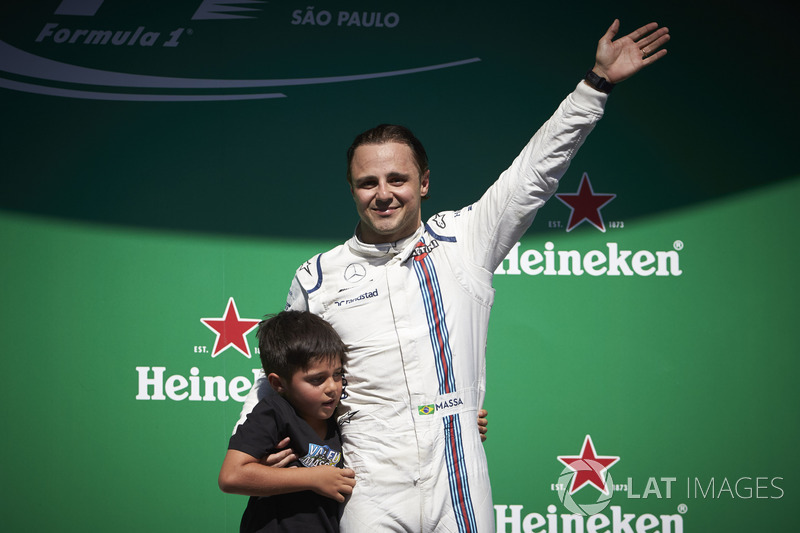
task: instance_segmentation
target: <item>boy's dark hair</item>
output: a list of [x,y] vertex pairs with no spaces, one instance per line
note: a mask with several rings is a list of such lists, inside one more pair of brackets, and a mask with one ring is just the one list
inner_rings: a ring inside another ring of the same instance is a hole
[[314,361],[340,356],[342,365],[346,363],[347,347],[329,323],[323,319],[309,312],[293,311],[284,311],[274,315],[268,315],[259,323],[257,335],[262,366],[266,374],[275,373],[285,379],[290,379],[296,371],[307,368]]

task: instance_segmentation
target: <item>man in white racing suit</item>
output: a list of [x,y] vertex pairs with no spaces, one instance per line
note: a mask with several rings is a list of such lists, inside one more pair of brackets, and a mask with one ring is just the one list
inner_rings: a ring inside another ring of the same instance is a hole
[[[344,532],[390,531],[493,532],[494,517],[486,459],[475,420],[485,394],[485,350],[489,316],[493,300],[492,273],[530,225],[538,209],[554,193],[573,156],[602,115],[609,88],[665,54],[660,48],[669,38],[668,31],[652,23],[614,41],[619,23],[615,21],[600,41],[594,67],[527,144],[518,157],[477,202],[460,210],[439,213],[422,223],[421,202],[431,183],[426,154],[418,140],[404,127],[381,125],[358,136],[348,152],[348,179],[360,219],[356,234],[346,243],[310,259],[296,271],[288,296],[287,309],[308,310],[328,320],[349,347],[347,398],[342,400],[341,428],[346,465],[356,471],[357,484],[342,513],[341,528]],[[258,400],[259,381],[244,404],[243,417]]]

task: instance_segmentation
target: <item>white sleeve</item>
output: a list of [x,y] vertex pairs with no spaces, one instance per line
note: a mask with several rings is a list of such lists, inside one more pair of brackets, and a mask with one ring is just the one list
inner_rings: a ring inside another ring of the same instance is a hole
[[567,170],[574,155],[602,116],[607,95],[591,88],[581,81],[575,91],[564,100],[549,120],[543,124],[510,166],[487,191],[480,200],[471,206],[469,216],[464,217],[465,228],[462,234],[467,241],[468,253],[477,265],[492,273],[531,224],[537,211],[555,193],[559,181]]
[[308,294],[306,290],[300,282],[297,274],[293,279],[287,296],[287,300],[285,310],[305,311],[309,311]]
[[247,417],[259,401],[266,395],[267,387],[271,387],[262,368],[259,373],[254,383],[243,404],[239,419],[235,425],[232,434],[235,434],[238,427],[244,423]]

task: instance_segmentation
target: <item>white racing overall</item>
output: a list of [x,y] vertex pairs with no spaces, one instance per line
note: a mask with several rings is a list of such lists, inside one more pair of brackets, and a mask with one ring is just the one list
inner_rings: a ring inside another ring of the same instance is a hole
[[[485,393],[485,351],[489,317],[494,295],[491,275],[531,223],[536,212],[555,191],[574,154],[602,115],[606,96],[581,82],[536,134],[511,165],[476,203],[460,210],[439,213],[426,221],[415,234],[396,243],[366,245],[354,237],[330,251],[315,256],[298,269],[288,296],[287,309],[309,310],[330,322],[350,349],[346,371],[348,383],[340,422],[346,466],[355,470],[357,484],[345,507],[341,523],[342,532],[402,531],[415,532],[494,532],[494,515],[486,460],[476,421]],[[262,378],[256,382],[243,408],[243,417],[256,402]]]

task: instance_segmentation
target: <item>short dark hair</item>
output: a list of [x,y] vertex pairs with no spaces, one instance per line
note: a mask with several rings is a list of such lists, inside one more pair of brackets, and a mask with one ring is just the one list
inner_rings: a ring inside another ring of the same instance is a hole
[[274,373],[285,379],[289,379],[299,370],[307,369],[310,364],[319,360],[329,359],[339,356],[343,366],[346,362],[347,347],[333,328],[327,321],[307,311],[283,311],[274,315],[268,315],[259,323],[257,335],[262,366],[266,374]]
[[347,181],[352,184],[352,162],[354,155],[356,149],[360,146],[368,144],[382,144],[393,142],[407,145],[411,150],[421,176],[429,169],[429,163],[427,154],[422,144],[409,129],[402,125],[386,124],[382,124],[363,132],[356,137],[347,152]]

